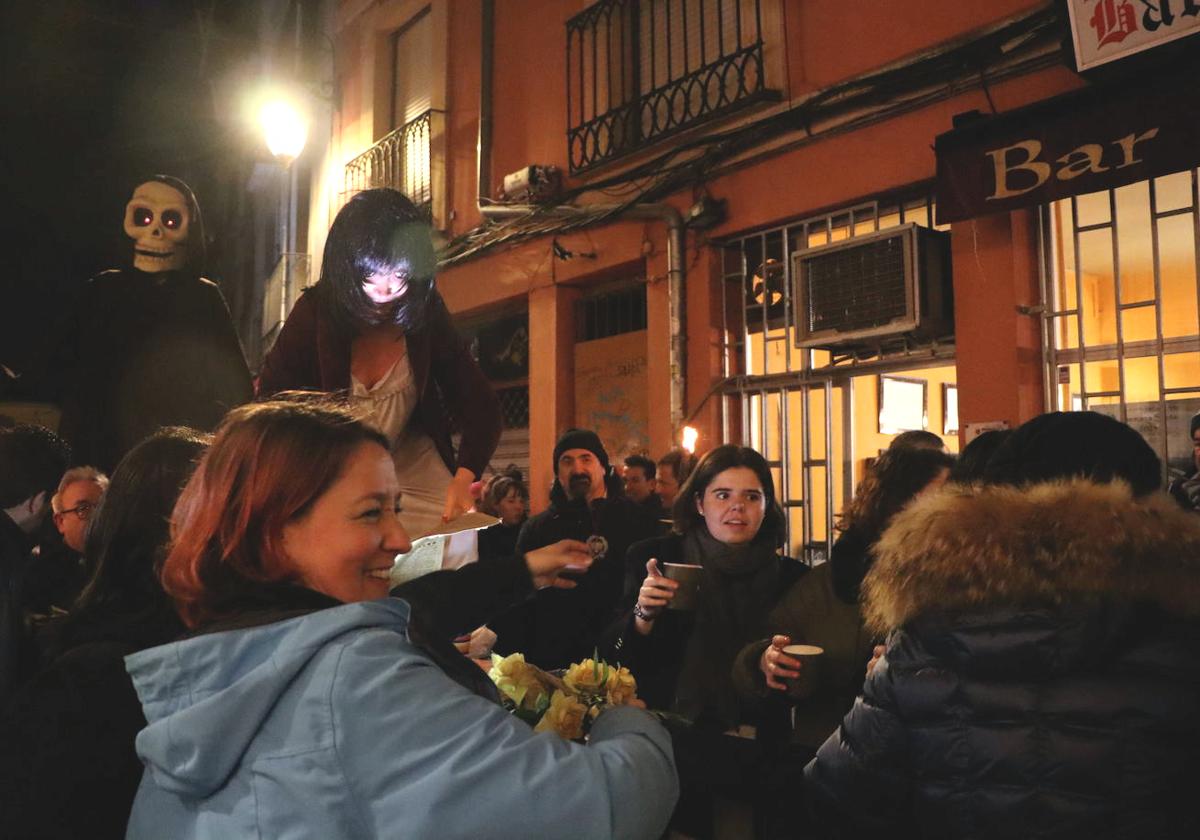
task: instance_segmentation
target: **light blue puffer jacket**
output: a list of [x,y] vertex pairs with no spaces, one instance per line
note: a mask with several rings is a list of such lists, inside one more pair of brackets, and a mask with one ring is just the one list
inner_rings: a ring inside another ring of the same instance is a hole
[[634,708],[611,709],[596,720],[588,747],[566,742],[551,733],[534,734],[529,726],[453,681],[407,638],[409,606],[397,598],[334,607],[265,626],[201,636],[134,654],[126,662],[150,724],[137,737],[137,750],[147,768],[133,808],[127,838],[510,838],[656,838],[663,833],[679,790],[668,734],[652,716]]

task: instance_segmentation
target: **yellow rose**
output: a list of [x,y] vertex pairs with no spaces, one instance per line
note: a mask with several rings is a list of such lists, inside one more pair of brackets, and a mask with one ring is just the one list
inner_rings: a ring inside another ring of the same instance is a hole
[[568,740],[575,740],[583,737],[583,726],[588,707],[572,696],[557,689],[551,697],[550,706],[535,727],[535,732],[551,731]]
[[637,685],[636,681],[629,669],[624,667],[610,669],[605,688],[607,703],[612,706],[626,705],[637,697],[636,693]]
[[532,709],[536,708],[541,696],[546,691],[532,667],[526,663],[523,654],[515,653],[503,658],[493,654],[492,665],[489,675],[499,691],[506,696],[517,706]]
[[577,693],[596,696],[603,694],[610,669],[606,663],[588,658],[579,663],[571,665],[568,669],[563,679],[567,686]]

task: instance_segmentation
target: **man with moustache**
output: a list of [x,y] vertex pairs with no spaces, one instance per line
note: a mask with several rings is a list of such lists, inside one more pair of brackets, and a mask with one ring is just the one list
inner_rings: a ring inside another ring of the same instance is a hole
[[593,654],[599,635],[618,614],[624,581],[624,556],[630,544],[655,535],[655,520],[643,507],[624,497],[621,480],[610,467],[606,450],[595,431],[571,428],[560,437],[553,454],[556,476],[548,509],[526,521],[516,542],[519,554],[568,538],[587,542],[596,559],[590,570],[579,577],[575,589],[541,589],[527,601],[489,625],[499,635],[495,649],[501,653],[524,652],[526,660],[546,669],[565,667]]

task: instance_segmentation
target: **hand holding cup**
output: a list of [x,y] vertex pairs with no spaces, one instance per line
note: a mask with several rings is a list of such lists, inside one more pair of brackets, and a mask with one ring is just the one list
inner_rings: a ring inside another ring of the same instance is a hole
[[572,588],[576,586],[576,582],[559,574],[564,571],[577,572],[586,572],[593,562],[593,556],[587,545],[580,541],[565,539],[544,547],[525,553],[525,561],[537,589],[553,586],[559,588]]
[[759,666],[764,675],[767,687],[785,692],[789,687],[783,680],[798,678],[803,665],[801,661],[784,653],[784,648],[791,644],[791,638],[786,635],[775,635],[761,656]]
[[679,582],[665,577],[659,568],[657,559],[653,558],[646,564],[647,574],[638,593],[637,606],[640,614],[636,623],[639,630],[644,633],[649,632],[651,622],[671,603],[679,586]]

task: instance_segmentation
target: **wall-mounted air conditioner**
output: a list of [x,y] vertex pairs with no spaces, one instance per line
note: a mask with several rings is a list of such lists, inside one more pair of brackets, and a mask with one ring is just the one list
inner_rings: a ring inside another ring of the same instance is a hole
[[953,307],[950,264],[949,235],[913,224],[909,224],[798,252],[793,257],[793,300],[797,347],[823,347],[853,344],[867,344],[880,337],[910,334],[916,338],[933,338],[953,333]]

